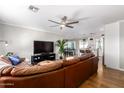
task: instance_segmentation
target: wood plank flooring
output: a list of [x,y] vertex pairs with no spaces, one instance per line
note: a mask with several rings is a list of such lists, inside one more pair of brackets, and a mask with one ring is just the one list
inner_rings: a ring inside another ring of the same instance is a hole
[[99,65],[99,66],[97,74],[95,74],[92,76],[90,78],[80,85],[80,88],[124,88],[124,71],[121,71],[113,69],[107,68],[102,66],[100,62]]

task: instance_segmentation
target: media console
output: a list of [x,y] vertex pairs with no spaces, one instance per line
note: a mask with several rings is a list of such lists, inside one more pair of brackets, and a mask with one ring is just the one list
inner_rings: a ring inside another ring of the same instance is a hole
[[46,53],[42,54],[36,54],[32,56],[31,57],[31,64],[36,64],[41,61],[48,60],[55,60],[55,55],[56,57],[55,53]]

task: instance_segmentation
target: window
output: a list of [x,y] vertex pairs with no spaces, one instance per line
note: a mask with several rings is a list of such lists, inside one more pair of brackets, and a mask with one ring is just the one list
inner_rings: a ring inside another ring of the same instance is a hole
[[72,49],[76,49],[76,45],[75,41],[68,41],[67,44],[68,45],[64,48]]
[[79,48],[81,49],[89,47],[88,46],[88,41],[79,40]]

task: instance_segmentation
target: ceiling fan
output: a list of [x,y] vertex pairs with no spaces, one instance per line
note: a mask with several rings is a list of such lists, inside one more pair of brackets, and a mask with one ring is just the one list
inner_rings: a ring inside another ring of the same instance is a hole
[[67,16],[63,16],[61,19],[61,21],[59,22],[51,20],[47,20],[54,23],[58,25],[50,26],[51,27],[55,27],[60,26],[60,29],[63,29],[64,27],[73,28],[75,27],[71,25],[74,24],[76,24],[80,22],[78,21],[73,21],[68,19]]

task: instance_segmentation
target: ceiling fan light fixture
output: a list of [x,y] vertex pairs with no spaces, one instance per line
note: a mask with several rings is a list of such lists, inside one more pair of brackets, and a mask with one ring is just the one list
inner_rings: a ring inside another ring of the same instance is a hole
[[88,39],[92,41],[94,39],[92,38]]
[[81,40],[83,40],[85,43],[86,39],[85,38]]
[[48,20],[48,21],[58,24],[58,25],[60,28],[61,29],[65,27],[71,28],[75,28],[71,25],[74,24],[79,23],[79,21],[72,21],[68,22],[68,20],[67,16],[63,16],[65,17],[62,17],[60,22],[59,22],[52,20]]
[[60,27],[64,28],[66,26],[63,24],[61,24]]
[[95,33],[90,33],[91,35],[92,36],[88,39],[91,41],[95,40],[93,38],[93,34]]
[[34,12],[38,12],[39,8],[32,5],[30,5],[29,7],[29,11],[30,10]]
[[106,35],[102,34],[101,36],[104,37]]

